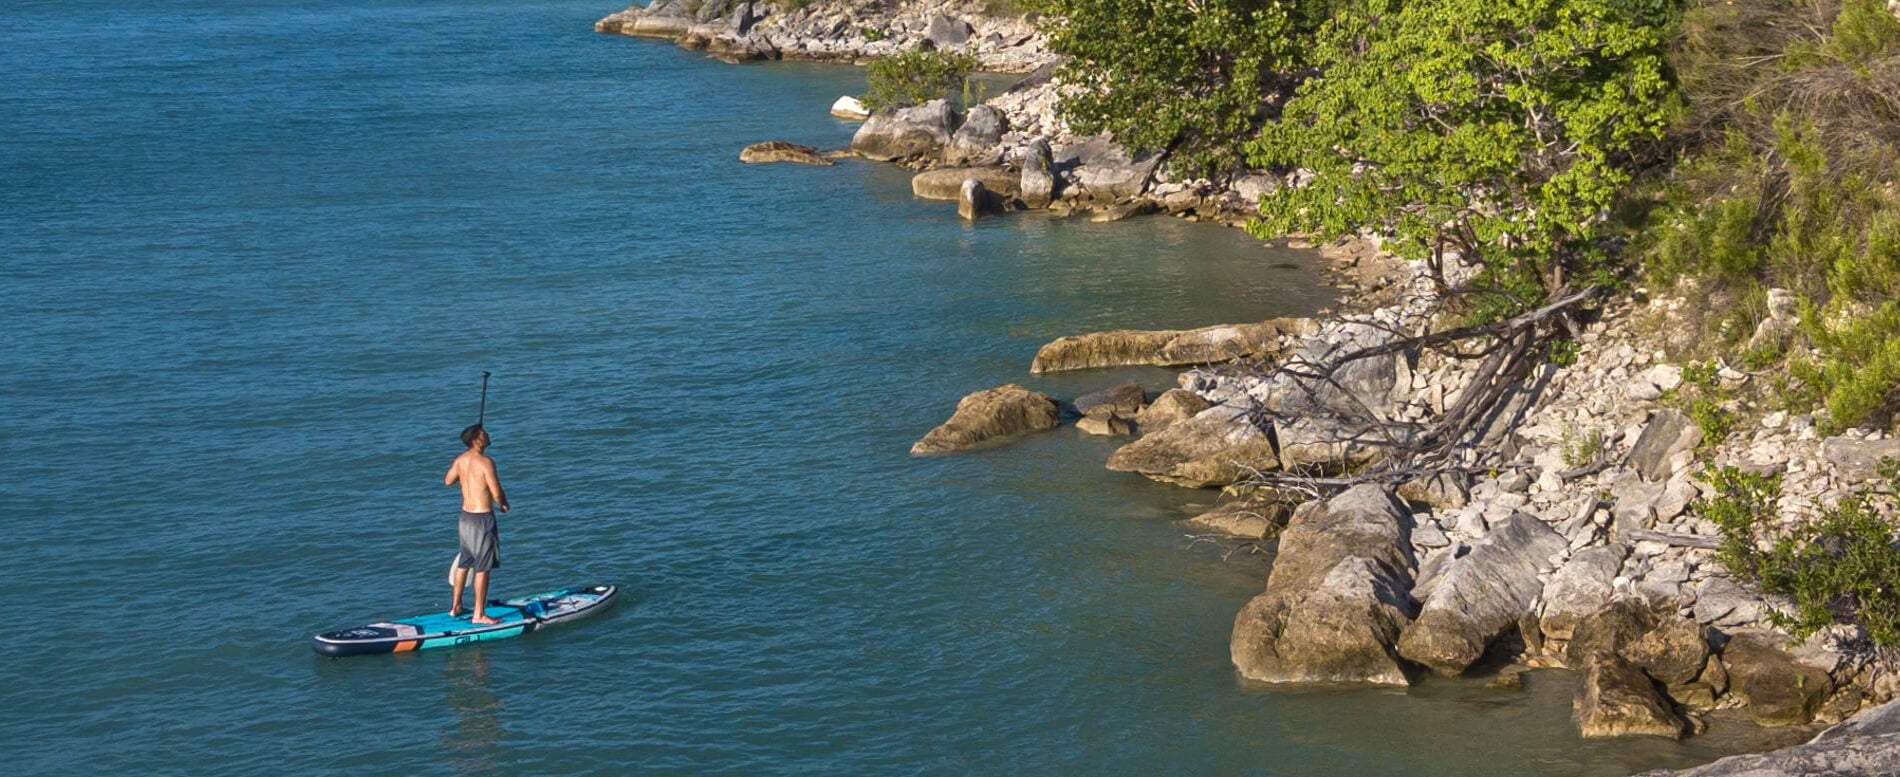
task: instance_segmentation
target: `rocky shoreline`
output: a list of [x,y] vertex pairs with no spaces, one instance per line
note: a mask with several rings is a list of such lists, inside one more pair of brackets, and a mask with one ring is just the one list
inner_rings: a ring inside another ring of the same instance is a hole
[[[1717,714],[1745,715],[1762,726],[1836,726],[1812,742],[1767,755],[1727,759],[1683,774],[1794,774],[1813,764],[1852,764],[1833,773],[1899,773],[1900,651],[1875,647],[1864,628],[1835,625],[1796,642],[1776,618],[1793,606],[1739,582],[1716,557],[1721,534],[1691,506],[1715,495],[1703,465],[1725,465],[1783,476],[1782,521],[1800,521],[1865,483],[1882,456],[1900,456],[1900,442],[1875,429],[1822,437],[1815,419],[1771,412],[1748,431],[1710,440],[1691,415],[1669,402],[1685,373],[1663,357],[1669,323],[1688,301],[1634,293],[1600,303],[1603,315],[1577,333],[1574,362],[1539,364],[1479,432],[1494,458],[1469,462],[1485,474],[1360,485],[1295,506],[1284,494],[1245,487],[1258,472],[1350,473],[1381,455],[1359,429],[1339,428],[1337,408],[1369,409],[1379,419],[1414,421],[1444,413],[1469,388],[1476,364],[1405,349],[1366,360],[1324,384],[1260,371],[1259,366],[1370,348],[1428,328],[1443,309],[1432,269],[1381,253],[1376,235],[1321,247],[1339,265],[1360,272],[1351,313],[1170,331],[1089,333],[1051,341],[1029,363],[1031,373],[1135,364],[1182,367],[1177,387],[1150,398],[1139,386],[1114,386],[1069,402],[1012,384],[973,393],[911,449],[914,455],[956,454],[1073,422],[1087,433],[1131,437],[1104,465],[1188,488],[1223,488],[1223,502],[1187,525],[1251,542],[1279,543],[1265,588],[1236,615],[1229,652],[1241,677],[1264,683],[1410,685],[1432,675],[1492,674],[1505,689],[1526,669],[1558,667],[1578,673],[1574,715],[1583,737],[1693,736]],[[1243,223],[1263,192],[1297,182],[1257,173],[1226,182],[1169,182],[1164,158],[1129,155],[1106,137],[1076,137],[1056,116],[1050,56],[1030,19],[986,17],[976,5],[951,2],[819,2],[794,7],[752,2],[659,0],[602,18],[598,31],[671,40],[730,62],[787,59],[859,62],[919,45],[966,50],[992,70],[1033,73],[1002,95],[962,112],[944,101],[870,114],[851,142],[850,155],[912,167],[918,196],[955,200],[966,219],[1015,208],[1109,220],[1153,211],[1229,224]],[[749,161],[827,162],[818,150],[778,144]],[[1754,377],[1725,366],[1713,380],[1739,387]],[[1780,314],[1762,326],[1791,326]]]

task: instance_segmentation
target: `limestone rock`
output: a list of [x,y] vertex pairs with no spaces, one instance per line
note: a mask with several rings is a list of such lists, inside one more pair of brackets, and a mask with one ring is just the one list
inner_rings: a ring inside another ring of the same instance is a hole
[[956,200],[960,195],[962,185],[965,180],[974,179],[980,181],[988,191],[1007,197],[1014,197],[1019,184],[1016,175],[1001,167],[953,167],[930,170],[913,175],[911,183],[913,194],[920,198],[936,200]]
[[1375,485],[1359,485],[1328,500],[1300,505],[1280,539],[1279,552],[1264,592],[1249,602],[1237,616],[1229,651],[1243,677],[1271,683],[1351,682],[1390,685],[1410,684],[1392,645],[1415,610],[1405,590],[1410,587],[1406,510],[1390,493]]
[[[950,164],[961,165],[992,165],[1001,162],[1000,141],[1007,128],[1007,120],[999,109],[989,105],[978,105],[969,109],[962,125],[956,130],[945,153],[945,161]],[[1019,185],[1020,175],[1010,174],[1018,180],[1010,182],[1012,191]]]
[[924,37],[938,48],[953,48],[967,43],[973,30],[969,23],[938,14],[929,21]]
[[1182,389],[1170,389],[1156,398],[1153,403],[1142,409],[1136,416],[1136,422],[1146,434],[1158,432],[1180,421],[1190,418],[1212,406],[1207,400],[1192,392]]
[[1137,472],[1154,479],[1195,488],[1230,484],[1245,474],[1249,468],[1267,470],[1278,466],[1269,437],[1243,410],[1218,405],[1160,431],[1148,434],[1114,452],[1107,461],[1107,468],[1114,471]]
[[1464,507],[1471,500],[1467,475],[1455,472],[1442,472],[1418,477],[1399,486],[1398,495],[1409,502],[1421,503],[1438,510],[1446,510]]
[[1366,443],[1375,432],[1370,429],[1349,426],[1337,419],[1324,416],[1296,416],[1277,424],[1276,431],[1282,464],[1286,469],[1315,470],[1329,472],[1352,471],[1374,463],[1382,454],[1382,449]]
[[1660,770],[1645,772],[1637,777],[1838,777],[1900,774],[1900,700],[1865,711],[1823,732],[1807,743],[1765,753],[1730,756],[1700,767],[1678,771]]
[[1566,665],[1574,668],[1585,667],[1596,654],[1620,654],[1645,633],[1648,627],[1648,613],[1640,606],[1627,600],[1615,600],[1604,605],[1578,622],[1569,641],[1564,647],[1564,660]]
[[1631,662],[1613,653],[1594,654],[1582,671],[1581,685],[1572,706],[1583,737],[1592,738],[1640,735],[1680,738],[1686,726],[1685,721],[1676,715],[1645,674]]
[[1119,330],[1060,338],[1040,347],[1030,369],[1035,374],[1077,369],[1132,365],[1174,366],[1225,361],[1275,352],[1280,346],[1282,336],[1309,332],[1315,326],[1309,318],[1279,318],[1251,324],[1224,324],[1189,330]]
[[1823,454],[1838,470],[1842,476],[1850,482],[1868,479],[1874,476],[1878,465],[1883,458],[1893,458],[1900,461],[1900,438],[1877,440],[1856,440],[1845,437],[1832,437],[1823,441]]
[[1107,412],[1126,417],[1137,417],[1146,403],[1146,391],[1139,383],[1129,382],[1076,397],[1073,403],[1077,412],[1083,416],[1095,415],[1099,412]]
[[780,162],[820,166],[829,166],[833,164],[831,160],[825,158],[817,148],[783,141],[767,141],[746,146],[740,153],[739,160],[744,163],[775,163]]
[[1050,147],[1046,139],[1036,138],[1024,147],[1020,185],[1021,197],[1029,208],[1047,208],[1055,193],[1055,178]]
[[1673,409],[1663,409],[1654,413],[1628,455],[1628,465],[1650,480],[1663,480],[1674,472],[1672,459],[1681,452],[1693,449],[1702,440],[1702,430],[1683,412]]
[[1087,198],[1099,202],[1114,202],[1133,198],[1143,193],[1161,159],[1157,154],[1147,154],[1131,159],[1122,148],[1101,135],[1080,139],[1053,150],[1055,168],[1064,171],[1082,188]]
[[870,110],[860,101],[855,97],[847,95],[838,98],[830,108],[830,115],[843,119],[861,121],[869,118],[871,114]]
[[935,153],[949,142],[956,125],[954,113],[945,100],[934,100],[922,105],[895,109],[885,109],[874,112],[853,136],[850,149],[862,157],[878,161],[890,161]]
[[1188,519],[1185,523],[1194,528],[1249,539],[1270,539],[1279,535],[1287,523],[1292,511],[1287,504],[1280,502],[1252,502],[1243,500],[1230,502]]
[[1159,209],[1158,203],[1145,199],[1139,199],[1117,203],[1105,209],[1097,211],[1090,216],[1089,221],[1093,223],[1107,223],[1125,220],[1137,216],[1150,214]]
[[969,177],[962,182],[957,199],[957,213],[962,220],[973,220],[983,215],[1000,210],[998,196],[986,188],[981,180]]
[[1544,586],[1537,573],[1548,557],[1563,551],[1567,542],[1537,518],[1518,512],[1499,524],[1465,556],[1453,562],[1422,605],[1417,617],[1405,630],[1397,645],[1400,656],[1427,666],[1442,675],[1458,675],[1479,658],[1492,641],[1512,630]]
[[1733,635],[1723,649],[1722,658],[1729,680],[1730,692],[1746,704],[1747,710],[1757,723],[1766,726],[1807,724],[1833,690],[1833,683],[1826,672],[1799,662],[1775,645],[1782,638],[1774,633],[1745,632]]
[[1569,641],[1574,635],[1578,624],[1610,599],[1612,594],[1611,584],[1628,553],[1627,547],[1620,544],[1589,547],[1576,553],[1556,572],[1545,586],[1542,597],[1544,603],[1540,618],[1540,627],[1544,638]]
[[1124,436],[1133,434],[1133,429],[1124,418],[1110,412],[1106,412],[1101,414],[1085,416],[1077,420],[1076,427],[1085,433],[1102,436]]
[[1692,620],[1669,612],[1657,614],[1650,628],[1626,647],[1623,654],[1652,678],[1670,688],[1686,686],[1696,681],[1706,667],[1711,652],[1703,627]]
[[961,400],[951,418],[928,433],[910,449],[913,456],[961,451],[990,441],[1024,433],[1054,428],[1058,422],[1058,408],[1054,399],[1045,393],[1031,391],[1015,383],[972,393]]

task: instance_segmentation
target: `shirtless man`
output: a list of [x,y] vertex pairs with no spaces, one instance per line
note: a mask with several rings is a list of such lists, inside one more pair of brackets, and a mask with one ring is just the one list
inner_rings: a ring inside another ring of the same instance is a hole
[[459,436],[468,449],[454,459],[444,478],[445,486],[461,483],[462,505],[458,528],[459,549],[451,568],[449,581],[453,589],[450,617],[460,617],[463,589],[469,573],[473,569],[474,598],[472,624],[491,624],[499,622],[484,613],[491,569],[499,567],[498,540],[494,507],[505,513],[511,508],[500,484],[495,463],[482,453],[491,441],[480,423],[465,428]]

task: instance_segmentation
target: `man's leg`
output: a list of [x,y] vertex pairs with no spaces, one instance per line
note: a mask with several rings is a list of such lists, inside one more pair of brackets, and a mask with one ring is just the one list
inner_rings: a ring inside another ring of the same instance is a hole
[[470,622],[478,624],[490,624],[499,622],[485,615],[486,596],[488,588],[490,573],[486,571],[476,571],[473,580],[474,593],[473,616]]
[[[460,616],[462,596],[469,569],[459,566],[452,566],[450,574],[449,582],[452,587],[452,603],[449,613],[451,617]],[[486,573],[477,573],[478,587],[485,583]],[[478,591],[477,595],[478,599],[483,594]],[[478,604],[477,612],[481,612]]]

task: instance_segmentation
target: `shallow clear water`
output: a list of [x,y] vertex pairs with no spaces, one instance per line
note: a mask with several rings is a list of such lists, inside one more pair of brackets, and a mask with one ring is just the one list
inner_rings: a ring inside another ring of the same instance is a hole
[[[843,146],[852,128],[824,115],[833,97],[860,89],[862,72],[837,66],[718,66],[674,47],[590,33],[600,2],[255,4],[164,0],[139,6],[14,3],[0,32],[0,408],[0,529],[8,538],[0,590],[16,608],[0,676],[0,729],[10,774],[936,774],[1607,775],[1708,757],[1665,742],[1581,743],[1567,721],[1569,680],[1540,673],[1521,695],[1439,680],[1406,691],[1266,691],[1237,683],[1225,654],[1232,613],[1263,584],[1265,562],[1190,544],[1172,520],[1207,497],[1102,470],[1113,443],[1062,430],[975,455],[913,460],[905,450],[971,390],[1017,380],[1068,397],[1132,376],[1160,389],[1171,373],[1136,369],[1034,379],[1025,369],[1040,342],[1100,328],[1186,326],[1309,312],[1327,300],[1311,256],[1261,247],[1234,231],[1155,218],[1107,226],[1023,216],[960,224],[947,204],[912,200],[902,170],[854,162],[823,169],[737,164],[738,148],[764,138]],[[515,511],[504,516],[497,596],[590,581],[619,581],[631,592],[613,613],[553,632],[455,652],[331,661],[308,651],[309,633],[444,606],[457,498],[438,481],[475,409],[479,370],[494,370],[487,416]]]

